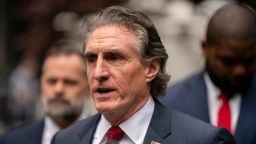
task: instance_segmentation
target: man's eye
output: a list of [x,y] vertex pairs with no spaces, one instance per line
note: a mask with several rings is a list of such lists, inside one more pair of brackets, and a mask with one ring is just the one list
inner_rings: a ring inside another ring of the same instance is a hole
[[86,57],[86,61],[89,63],[94,63],[96,61],[97,57],[98,56],[93,55],[89,55]]
[[57,79],[48,79],[45,81],[49,84],[55,84],[57,81]]
[[222,61],[220,62],[226,66],[232,66],[236,63],[235,59],[223,57],[220,57],[219,60]]
[[106,58],[109,60],[113,61],[120,60],[122,57],[118,55],[110,55]]
[[223,58],[222,62],[224,65],[229,66],[233,65],[234,62],[232,60],[224,59]]
[[64,83],[67,85],[71,85],[69,86],[73,85],[77,85],[79,82],[76,80],[67,79],[63,81],[65,82]]
[[122,55],[114,53],[109,53],[105,55],[105,59],[109,61],[119,61],[124,59],[124,57]]

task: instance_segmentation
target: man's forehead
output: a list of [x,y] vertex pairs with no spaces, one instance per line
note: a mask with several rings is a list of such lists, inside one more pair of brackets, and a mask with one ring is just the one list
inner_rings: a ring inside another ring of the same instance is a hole
[[220,48],[227,49],[238,49],[243,50],[245,49],[252,50],[256,48],[256,40],[251,38],[249,39],[243,39],[243,40],[232,38],[222,38],[219,43]]
[[85,51],[85,56],[92,54],[96,54],[95,55],[99,54],[103,54],[104,56],[104,54],[115,53],[125,53],[129,51],[129,49],[127,48],[123,49],[117,48],[106,48],[102,49],[90,49]]
[[121,42],[115,41],[111,43],[107,41],[104,42],[98,41],[93,43],[92,42],[88,43],[85,48],[85,52],[92,51],[96,51],[107,50],[120,48],[120,47],[125,44],[121,43],[123,44],[119,43]]
[[136,37],[136,33],[132,29],[128,29],[126,26],[111,24],[113,25],[108,24],[110,25],[105,25],[97,27],[96,29],[91,32],[90,31],[87,35],[86,41],[87,45],[88,43],[90,44],[96,41],[97,42],[101,42],[101,40],[110,40],[114,38],[115,40],[126,38],[124,39],[130,38],[134,38]]
[[84,52],[85,55],[89,53],[100,53],[117,52],[128,52],[133,51],[135,52],[136,50],[135,45],[131,43],[121,43],[115,42],[117,43],[110,43],[106,44],[106,42],[104,45],[100,44],[93,44],[89,46],[87,45]]
[[105,37],[107,38],[112,36],[116,34],[119,35],[121,32],[123,36],[125,33],[126,37],[128,35],[135,35],[135,33],[132,29],[127,27],[127,26],[119,24],[107,24],[105,25],[99,26],[96,28],[91,32],[89,32],[87,36],[88,36],[87,39],[96,38],[105,38]]

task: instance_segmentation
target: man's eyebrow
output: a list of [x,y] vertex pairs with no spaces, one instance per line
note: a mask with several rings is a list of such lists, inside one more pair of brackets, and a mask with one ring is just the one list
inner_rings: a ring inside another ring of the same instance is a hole
[[95,55],[96,53],[95,52],[91,52],[89,51],[88,53],[88,51],[84,53],[84,56],[87,57],[90,55]]
[[[117,48],[115,49],[109,49],[104,51],[103,54],[110,53],[124,53],[124,52]],[[84,55],[86,56],[95,54],[98,52],[89,51],[85,51]]]
[[105,53],[109,54],[113,53],[114,54],[119,54],[117,53],[122,54],[123,52],[121,50],[117,49],[110,49],[112,50],[108,50],[103,53]]

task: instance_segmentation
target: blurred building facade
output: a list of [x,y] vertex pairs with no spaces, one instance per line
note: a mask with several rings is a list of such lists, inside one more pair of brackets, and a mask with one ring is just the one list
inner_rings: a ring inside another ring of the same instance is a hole
[[167,71],[171,76],[171,80],[169,83],[170,85],[186,77],[191,74],[196,72],[202,68],[204,63],[201,50],[201,42],[203,39],[207,21],[214,11],[225,4],[233,2],[233,0],[157,0],[159,1],[151,0],[142,0],[139,2],[135,0],[129,0],[129,7],[145,12],[152,19],[156,26],[159,32],[163,42],[169,55],[169,58],[167,62]]
[[[234,2],[235,0],[63,0],[0,0],[0,7],[0,71],[0,133],[9,128],[8,122],[14,119],[10,114],[12,110],[10,107],[8,110],[8,102],[11,98],[11,93],[15,91],[9,87],[13,82],[11,76],[19,66],[24,55],[28,53],[37,58],[38,67],[40,67],[40,63],[45,51],[50,48],[52,44],[58,41],[67,41],[72,44],[75,48],[82,48],[83,44],[83,40],[82,36],[84,19],[96,10],[107,6],[120,4],[133,9],[144,12],[152,19],[156,26],[169,55],[167,66],[167,72],[172,75],[170,85],[201,69],[204,63],[201,51],[200,43],[204,35],[207,20],[213,13],[216,9],[228,3]],[[40,73],[39,68],[36,73],[34,73],[32,82],[38,80]],[[253,5],[254,0],[236,0],[240,2],[248,1],[248,3]],[[41,92],[37,92],[39,96]]]
[[83,17],[99,9],[107,6],[121,4],[127,1],[125,0],[53,0],[55,1],[49,0],[0,0],[1,11],[0,15],[1,23],[0,28],[1,32],[0,36],[1,40],[0,57],[0,81],[0,105],[1,109],[0,120],[0,134],[10,128],[33,121],[41,116],[40,103],[39,81],[41,61],[46,51],[55,43],[59,41],[68,41],[74,45],[74,48],[82,48],[80,42],[82,42],[78,32],[82,32],[80,24]]

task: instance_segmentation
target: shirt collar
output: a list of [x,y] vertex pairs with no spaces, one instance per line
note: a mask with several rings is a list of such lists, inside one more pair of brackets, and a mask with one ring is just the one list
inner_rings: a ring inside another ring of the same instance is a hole
[[218,98],[218,97],[220,94],[220,90],[211,80],[208,74],[209,73],[204,73],[204,77],[206,85],[207,92],[207,96],[208,95],[210,99],[214,99]]
[[[43,144],[49,144],[52,138],[55,134],[56,133],[60,130],[62,129],[55,123],[53,119],[48,116],[46,116],[45,119],[45,124],[43,132],[42,143]],[[82,119],[88,117],[88,115],[91,115],[85,110],[87,109],[83,109],[82,113],[81,114],[77,120],[77,121]]]
[[50,142],[55,133],[59,131],[60,129],[58,125],[48,116],[46,116],[45,119],[45,124],[43,132],[42,143],[43,144],[51,143]]
[[[146,104],[138,111],[127,120],[119,125],[119,126],[125,133],[134,143],[139,144],[143,143],[144,138],[146,134],[150,121],[152,117],[155,105],[152,97],[150,96]],[[111,125],[102,114],[101,117],[101,118],[98,124],[94,137],[95,138],[99,141],[102,141],[108,130],[111,126]],[[135,130],[136,128],[136,132]]]
[[54,133],[55,133],[60,130],[60,128],[50,117],[46,116],[45,121],[45,128],[48,130],[53,132]]
[[111,126],[111,125],[102,114],[101,117],[96,129],[94,136],[94,139],[99,142],[101,142],[104,138],[104,137],[106,134],[108,130]]
[[150,96],[148,101],[147,102],[142,108],[126,121],[120,124],[120,127],[126,134],[134,143],[139,144],[143,143],[144,138],[146,134],[150,121],[152,117],[155,105],[153,100],[151,96]]

